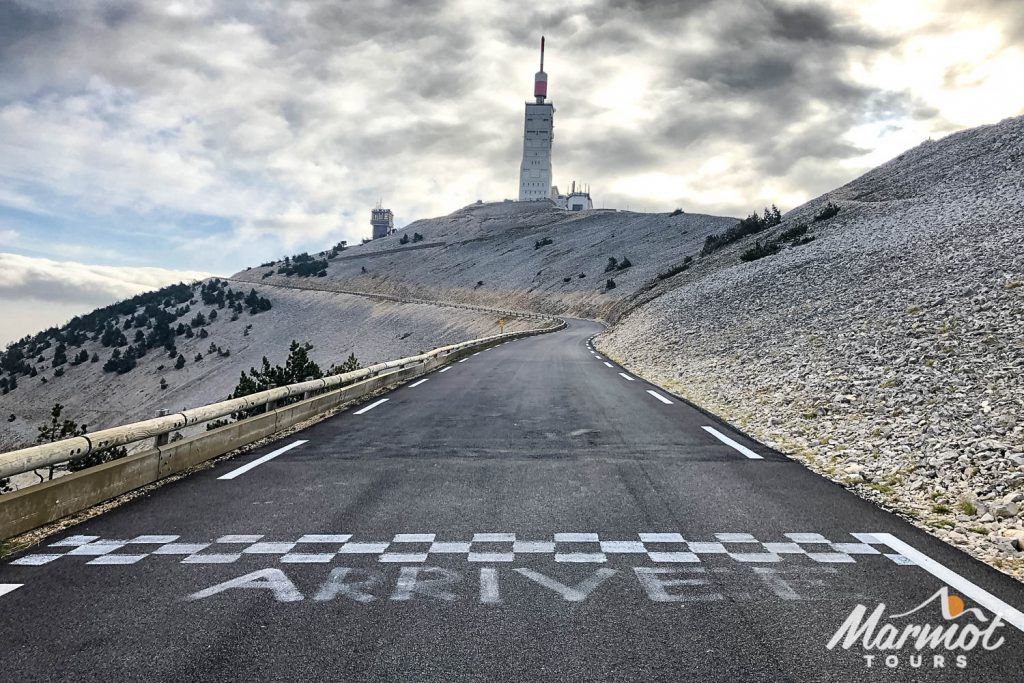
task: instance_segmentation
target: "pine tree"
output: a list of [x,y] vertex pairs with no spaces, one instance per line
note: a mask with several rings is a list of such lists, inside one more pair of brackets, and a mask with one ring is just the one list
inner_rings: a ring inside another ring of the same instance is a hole
[[175,369],[182,369],[185,365],[186,361],[183,355],[179,354],[177,357],[175,365]]

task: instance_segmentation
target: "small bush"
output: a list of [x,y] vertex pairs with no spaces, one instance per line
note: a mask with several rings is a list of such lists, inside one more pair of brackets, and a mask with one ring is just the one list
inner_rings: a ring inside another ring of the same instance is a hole
[[812,219],[817,222],[828,220],[836,215],[840,212],[840,207],[829,201],[823,209]]
[[806,224],[801,224],[791,228],[790,228],[779,234],[779,239],[785,241],[794,241],[800,239],[807,233],[808,227]]
[[423,240],[425,238],[420,233],[416,232],[415,231],[412,238],[412,242],[419,242]]
[[564,283],[568,283],[571,282],[572,278],[570,277],[564,277],[563,280]]
[[749,262],[772,255],[778,252],[780,248],[778,243],[772,242],[761,243],[756,241],[755,245],[741,254],[741,260],[745,262]]
[[547,237],[543,239],[535,242],[534,250],[536,250],[541,247],[553,244],[553,240]]
[[669,214],[670,217],[678,216],[684,214],[684,211],[680,208],[678,208]]
[[616,284],[614,280],[610,278],[606,281],[605,290],[610,290],[616,288]]
[[691,265],[693,260],[693,256],[686,256],[682,263],[669,269],[669,270],[657,275],[657,280],[664,280],[669,278],[688,269]]
[[617,265],[616,269],[620,271],[624,270],[632,266],[632,264],[628,258],[629,257],[624,257],[622,261]]
[[402,245],[408,244],[410,241],[410,237],[406,234],[401,237],[399,241]]
[[614,257],[609,257],[604,272],[611,272],[616,270],[618,266],[618,260]]

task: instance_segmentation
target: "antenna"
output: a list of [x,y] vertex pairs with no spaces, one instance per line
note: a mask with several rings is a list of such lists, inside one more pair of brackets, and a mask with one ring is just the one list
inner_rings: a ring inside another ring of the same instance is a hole
[[544,71],[544,58],[545,38],[546,37],[542,36],[541,41],[540,65],[540,71]]

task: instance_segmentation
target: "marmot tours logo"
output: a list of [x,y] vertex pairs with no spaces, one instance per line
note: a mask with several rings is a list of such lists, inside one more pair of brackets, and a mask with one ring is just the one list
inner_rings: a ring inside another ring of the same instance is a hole
[[966,608],[963,598],[949,592],[947,587],[942,587],[918,606],[906,612],[885,616],[886,604],[880,602],[869,615],[866,605],[858,604],[834,634],[826,646],[830,651],[838,646],[847,651],[858,645],[862,649],[866,667],[883,666],[890,668],[906,666],[914,668],[967,668],[968,662],[967,653],[979,648],[988,651],[999,649],[1006,639],[997,632],[1005,625],[998,614],[990,619],[979,607]]

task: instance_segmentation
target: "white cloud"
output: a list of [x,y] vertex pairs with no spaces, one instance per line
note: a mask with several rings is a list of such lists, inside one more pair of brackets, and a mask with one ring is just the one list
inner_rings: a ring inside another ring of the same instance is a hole
[[208,273],[141,267],[96,266],[70,261],[57,261],[0,252],[0,316],[4,321],[0,335],[0,345],[50,326],[63,323],[70,317],[139,293],[156,289],[169,284],[206,278]]

